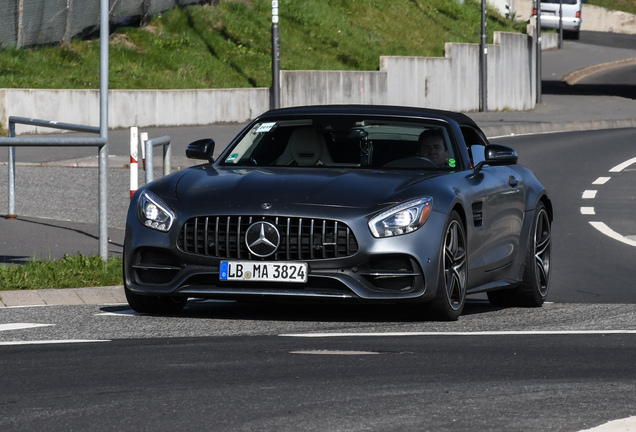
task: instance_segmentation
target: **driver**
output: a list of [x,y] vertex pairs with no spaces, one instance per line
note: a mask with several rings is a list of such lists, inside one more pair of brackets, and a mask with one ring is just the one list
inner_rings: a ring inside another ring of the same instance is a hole
[[421,156],[430,160],[439,167],[444,167],[448,166],[449,154],[443,132],[439,129],[429,129],[421,133],[418,140],[419,144],[419,149],[416,156]]

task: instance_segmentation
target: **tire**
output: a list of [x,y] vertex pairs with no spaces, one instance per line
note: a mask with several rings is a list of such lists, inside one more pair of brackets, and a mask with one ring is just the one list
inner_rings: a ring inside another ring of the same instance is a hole
[[526,254],[525,268],[521,283],[515,289],[487,292],[489,300],[493,306],[508,306],[539,307],[544,303],[549,291],[551,270],[551,226],[550,219],[544,204],[539,202],[535,210],[531,233]]
[[124,286],[125,295],[130,307],[135,311],[139,313],[156,314],[175,314],[180,312],[184,307],[187,301],[187,297],[175,296],[167,296],[161,297],[144,295],[140,295],[132,292],[128,287]]
[[456,321],[461,315],[464,308],[466,296],[467,262],[467,247],[465,230],[462,221],[457,212],[453,211],[446,225],[440,258],[440,272],[437,292],[434,299],[428,306],[431,319],[446,321]]

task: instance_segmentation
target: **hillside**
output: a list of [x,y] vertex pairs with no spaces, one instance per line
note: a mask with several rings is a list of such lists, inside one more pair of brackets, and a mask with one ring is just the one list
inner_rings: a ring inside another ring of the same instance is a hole
[[[178,8],[156,17],[145,27],[123,27],[112,29],[110,52],[110,89],[163,89],[271,87],[271,0],[223,0],[216,6],[198,6]],[[443,56],[445,42],[480,43],[481,2],[477,0],[465,0],[465,5],[449,0],[282,0],[279,3],[281,68],[289,70],[378,70],[380,55],[423,56]],[[73,40],[69,47],[43,47],[24,49],[6,49],[0,52],[0,88],[60,88],[97,89],[99,85],[99,40]],[[514,25],[490,9],[488,15],[489,43],[494,31],[524,32],[525,24]]]

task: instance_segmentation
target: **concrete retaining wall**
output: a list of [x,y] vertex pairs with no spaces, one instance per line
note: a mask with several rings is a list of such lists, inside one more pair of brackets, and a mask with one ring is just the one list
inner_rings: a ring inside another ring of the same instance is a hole
[[[382,56],[380,60],[380,72],[334,71],[281,71],[281,103],[282,107],[322,104],[388,104],[425,107],[467,112],[479,110],[479,44],[447,43],[444,58]],[[254,89],[138,91],[113,90],[109,92],[109,128],[202,125],[216,123],[246,122],[269,108],[269,88]],[[497,32],[493,45],[488,46],[488,75],[487,110],[526,110],[535,106],[535,88],[534,45],[531,37],[522,34]],[[6,128],[9,115],[95,126],[99,124],[99,92],[95,90],[42,90],[0,89],[0,120]],[[17,133],[41,132],[33,126],[18,126]],[[542,43],[544,50],[552,45],[548,37]]]
[[[135,126],[143,127],[201,125],[219,123],[247,122],[259,114],[269,109],[269,89],[265,88],[250,89],[186,90],[139,90],[135,91],[109,90],[109,127],[113,129]],[[99,90],[44,90],[22,89],[0,89],[0,120],[6,129],[9,116],[16,116],[58,121],[67,123],[98,126],[100,121],[99,108]],[[22,125],[17,125],[16,134],[48,132],[53,130]]]
[[581,30],[586,31],[598,31],[628,34],[636,34],[636,15],[623,12],[610,10],[587,4],[583,4],[581,13],[582,17]]

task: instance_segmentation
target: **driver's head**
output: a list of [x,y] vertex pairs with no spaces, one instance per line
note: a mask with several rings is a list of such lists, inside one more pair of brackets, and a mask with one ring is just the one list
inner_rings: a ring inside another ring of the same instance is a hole
[[449,158],[449,154],[443,133],[440,129],[430,129],[421,133],[418,140],[419,144],[419,148],[418,155],[429,159],[440,167],[444,167]]

